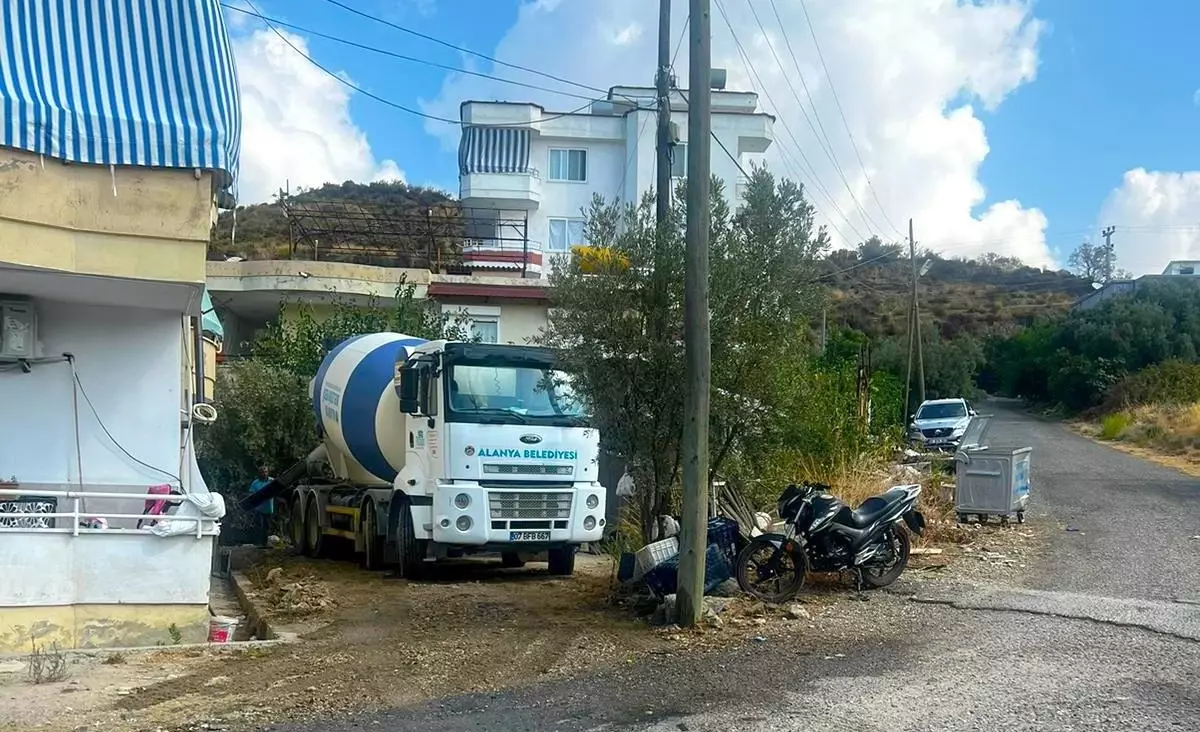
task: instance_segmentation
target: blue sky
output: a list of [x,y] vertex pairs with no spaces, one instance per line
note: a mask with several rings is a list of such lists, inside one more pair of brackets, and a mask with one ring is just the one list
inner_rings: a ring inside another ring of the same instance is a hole
[[[979,0],[922,14],[915,6],[898,10],[880,0],[807,0],[833,82],[872,173],[860,169],[828,94],[814,93],[817,113],[833,138],[837,162],[848,173],[870,177],[891,220],[918,219],[918,239],[956,254],[999,249],[1035,262],[1048,257],[1062,263],[1070,249],[1108,222],[1124,228],[1128,266],[1149,271],[1200,244],[1187,222],[1200,223],[1200,179],[1187,176],[1200,168],[1196,131],[1200,116],[1200,48],[1193,35],[1200,22],[1200,3],[1181,0],[1079,2],[1075,0]],[[343,0],[356,9],[464,47],[601,87],[651,80],[655,15],[648,0]],[[410,182],[457,189],[452,127],[404,113],[359,94],[349,96],[339,112],[336,85],[314,92],[311,137],[325,139],[325,148],[309,155],[295,142],[272,157],[270,175],[303,181],[314,176],[386,177],[397,169]],[[293,30],[315,59],[373,93],[407,106],[453,116],[463,96],[533,100],[559,107],[578,102],[383,57]],[[253,0],[263,13],[298,25],[446,65],[550,84],[358,17],[324,0]],[[773,82],[766,38],[775,38],[775,54],[783,53],[768,0],[724,0],[773,97],[785,107],[775,111],[799,134],[805,126],[781,81]],[[248,50],[239,49],[239,73],[259,80],[259,96],[288,95],[288,128],[306,125],[302,96],[318,79],[276,62],[260,75]],[[816,58],[798,0],[778,0],[782,25],[818,87]],[[747,77],[714,5],[714,62],[731,67],[731,86],[754,86]],[[812,171],[849,212],[867,200],[861,189],[857,201],[840,189],[835,167]],[[336,136],[320,126],[327,123],[362,137],[352,146],[354,165],[342,165]],[[229,13],[234,37],[248,49],[260,22]],[[899,82],[878,84],[879,73],[903,68]],[[755,7],[768,23],[762,30],[748,19],[747,7]],[[244,146],[267,145],[266,133],[249,133]],[[269,114],[273,101],[254,106],[247,114]],[[676,0],[676,29],[687,3]],[[894,44],[915,43],[908,51],[888,52]],[[322,107],[339,119],[317,120]],[[305,171],[305,160],[328,160]],[[1128,178],[1142,168],[1149,177]]]

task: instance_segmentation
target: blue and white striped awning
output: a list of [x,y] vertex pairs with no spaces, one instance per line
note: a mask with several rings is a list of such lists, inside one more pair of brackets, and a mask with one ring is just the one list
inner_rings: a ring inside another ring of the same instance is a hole
[[460,174],[481,173],[524,173],[529,171],[530,146],[531,134],[529,128],[464,126],[459,148]]
[[208,169],[223,172],[221,190],[233,191],[237,172],[241,121],[234,61],[218,0],[0,0],[0,145],[79,163]]

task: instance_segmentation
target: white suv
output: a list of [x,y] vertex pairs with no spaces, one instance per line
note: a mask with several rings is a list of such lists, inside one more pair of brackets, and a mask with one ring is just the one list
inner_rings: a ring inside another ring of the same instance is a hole
[[964,398],[925,400],[912,417],[908,432],[910,441],[931,448],[955,448],[976,412]]

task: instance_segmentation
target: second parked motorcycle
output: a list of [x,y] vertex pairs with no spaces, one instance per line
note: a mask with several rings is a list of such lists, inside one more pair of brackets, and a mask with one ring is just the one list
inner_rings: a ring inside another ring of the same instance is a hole
[[907,567],[910,551],[909,531],[921,535],[926,521],[915,505],[922,488],[918,485],[896,486],[863,502],[858,508],[852,508],[831,493],[829,486],[816,483],[788,484],[778,500],[779,515],[788,525],[783,534],[766,534],[753,538],[739,554],[736,564],[737,581],[744,592],[768,602],[784,602],[795,596],[803,586],[808,572],[852,572],[859,587],[881,588],[893,583]]

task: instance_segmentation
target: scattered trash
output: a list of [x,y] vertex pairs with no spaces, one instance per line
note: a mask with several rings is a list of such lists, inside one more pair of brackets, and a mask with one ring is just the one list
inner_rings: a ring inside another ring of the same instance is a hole
[[925,555],[931,556],[943,554],[943,549],[939,548],[915,547],[910,550],[910,555],[914,556]]

